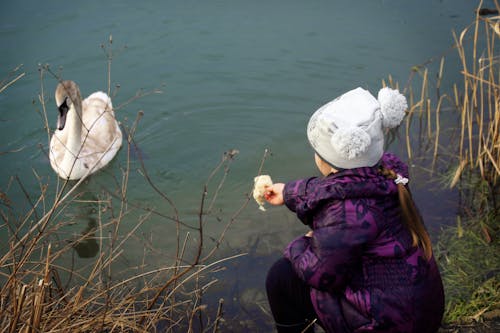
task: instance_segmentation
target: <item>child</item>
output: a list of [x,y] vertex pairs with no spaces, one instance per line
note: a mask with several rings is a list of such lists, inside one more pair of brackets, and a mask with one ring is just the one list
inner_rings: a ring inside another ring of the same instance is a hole
[[396,90],[384,88],[378,93],[378,100],[364,89],[358,88],[348,92],[317,110],[310,119],[307,130],[308,139],[315,152],[315,163],[324,177],[294,181],[284,184],[278,183],[266,188],[265,200],[274,205],[286,205],[303,223],[311,228],[310,232],[294,240],[286,247],[283,258],[277,261],[269,270],[266,283],[267,294],[278,332],[313,332],[314,320],[328,332],[437,332],[444,312],[444,294],[440,275],[432,253],[431,242],[407,188],[408,167],[394,155],[384,152],[384,129],[397,127],[404,117],[407,106],[405,97]]

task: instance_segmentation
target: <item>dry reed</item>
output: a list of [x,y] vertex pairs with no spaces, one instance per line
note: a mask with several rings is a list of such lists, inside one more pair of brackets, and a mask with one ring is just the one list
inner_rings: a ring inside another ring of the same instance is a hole
[[[406,138],[408,155],[411,160],[416,156],[415,147],[421,149],[432,148],[431,152],[425,154],[433,157],[433,170],[441,156],[446,156],[446,164],[454,159],[457,166],[452,178],[451,187],[455,186],[465,171],[479,170],[481,178],[493,186],[497,185],[500,174],[500,71],[499,43],[500,32],[497,28],[500,24],[500,16],[484,17],[477,12],[475,21],[458,35],[453,33],[455,43],[453,47],[457,52],[462,69],[463,80],[462,85],[455,84],[451,94],[441,94],[445,57],[441,58],[435,83],[430,82],[427,66],[416,66],[413,71],[420,74],[422,82],[418,99],[414,100],[415,93],[410,83],[405,89],[409,95],[410,105],[406,122]],[[427,133],[416,139],[412,139],[410,133]],[[418,125],[413,124],[415,113],[419,118]],[[435,84],[436,94],[432,94],[430,87]],[[441,144],[444,134],[449,134],[442,146]],[[459,119],[458,124],[452,123],[455,118]],[[442,131],[443,124],[447,130]]]
[[[435,81],[432,80],[430,61],[423,65],[414,67],[407,85],[404,89],[409,101],[409,107],[405,125],[407,154],[411,161],[423,167],[429,166],[430,173],[446,179],[447,186],[456,189],[459,195],[457,227],[444,227],[435,248],[435,254],[439,261],[447,295],[445,322],[479,321],[492,315],[497,317],[500,306],[500,285],[498,275],[499,233],[500,163],[500,16],[480,16],[481,0],[473,22],[459,34],[453,33],[454,43],[452,49],[456,50],[460,64],[461,82],[453,84],[451,93],[443,93],[445,77],[444,70],[445,57],[441,57]],[[495,0],[496,11],[500,12],[500,4]],[[422,83],[415,81],[418,76]]]

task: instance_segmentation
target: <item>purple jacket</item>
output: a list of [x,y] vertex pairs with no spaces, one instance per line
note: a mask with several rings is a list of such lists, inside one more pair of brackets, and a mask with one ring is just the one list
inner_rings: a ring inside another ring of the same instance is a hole
[[[378,173],[378,167],[366,167],[340,171],[323,178],[313,178],[290,182],[285,185],[284,198],[286,206],[295,213],[302,222],[314,230],[313,238],[302,236],[289,243],[284,254],[291,262],[296,272],[311,288],[311,298],[320,322],[327,332],[436,332],[440,325],[444,309],[444,294],[440,275],[434,259],[426,260],[421,249],[412,246],[411,235],[401,220],[397,184]],[[408,178],[407,166],[393,154],[384,154],[380,164]]]

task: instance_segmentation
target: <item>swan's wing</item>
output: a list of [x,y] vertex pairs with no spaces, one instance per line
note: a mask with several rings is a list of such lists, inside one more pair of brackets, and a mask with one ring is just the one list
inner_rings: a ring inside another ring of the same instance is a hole
[[108,164],[115,155],[121,146],[122,142],[122,133],[115,118],[111,100],[108,95],[102,92],[95,92],[82,102],[82,115],[84,127],[82,131],[82,139],[83,145],[81,155],[84,163],[89,167],[96,165],[96,170]]

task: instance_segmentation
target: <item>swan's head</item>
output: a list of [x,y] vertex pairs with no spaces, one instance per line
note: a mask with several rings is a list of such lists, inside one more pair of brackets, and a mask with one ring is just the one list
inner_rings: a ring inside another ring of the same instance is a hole
[[74,104],[81,103],[81,98],[79,88],[75,82],[71,81],[63,81],[58,84],[56,89],[55,96],[56,103],[59,112],[58,116],[57,127],[59,130],[63,130],[66,122],[66,117],[68,112]]

